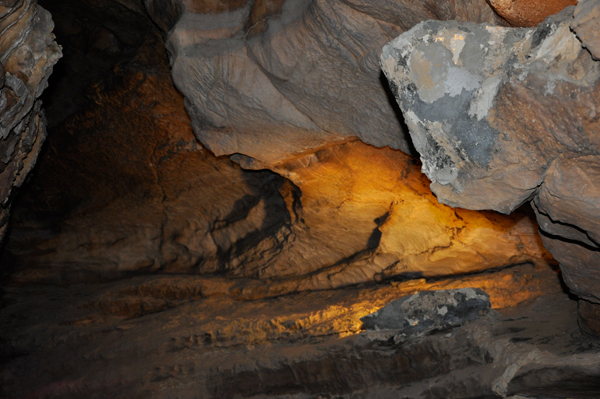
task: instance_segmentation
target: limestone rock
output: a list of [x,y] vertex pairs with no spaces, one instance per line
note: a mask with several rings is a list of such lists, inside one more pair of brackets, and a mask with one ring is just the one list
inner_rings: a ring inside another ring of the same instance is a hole
[[589,0],[582,0],[577,8],[575,9],[574,18],[571,23],[571,27],[581,42],[583,46],[589,50],[595,60],[600,60],[600,33],[597,28],[597,24],[600,19],[600,5],[597,1]]
[[[432,22],[423,23],[383,48],[382,65],[394,89],[423,162],[423,170],[432,181],[431,187],[441,202],[470,209],[493,209],[507,213],[532,198],[545,245],[560,263],[567,284],[579,297],[600,304],[599,236],[600,232],[599,184],[600,142],[597,135],[600,125],[597,109],[600,104],[600,67],[570,28],[574,7],[546,20],[535,29],[496,28],[485,25]],[[575,10],[581,14],[580,7],[600,4],[595,1],[581,3]]]
[[578,320],[579,324],[583,331],[591,335],[600,336],[600,305],[583,300],[579,302],[578,314],[579,316]]
[[384,1],[290,0],[285,2],[269,1],[218,3],[199,1],[185,2],[183,14],[168,35],[167,47],[171,56],[174,83],[186,98],[195,133],[201,142],[216,155],[244,154],[268,166],[352,138],[380,147],[387,146],[409,152],[410,148],[381,79],[378,61],[381,47],[386,41],[419,22],[430,18],[468,20],[496,24],[499,20],[484,0],[434,1]]
[[557,13],[561,11],[566,7],[578,4],[576,0],[488,0],[490,4],[498,14],[508,21],[511,25],[519,27],[531,27],[536,26],[549,16]]
[[433,332],[443,331],[463,325],[467,322],[475,320],[488,313],[491,307],[488,295],[480,289],[468,288],[434,291],[421,291],[416,294],[404,297],[391,302],[376,312],[361,318],[367,330],[393,330],[394,341],[398,342],[398,338],[405,339],[417,334],[421,335]]
[[44,117],[39,98],[47,85],[47,81],[53,66],[61,56],[60,49],[54,40],[52,30],[54,26],[50,14],[38,5],[35,0],[4,1],[0,6],[0,165],[0,242],[4,237],[14,190],[22,185],[35,163],[46,135]]

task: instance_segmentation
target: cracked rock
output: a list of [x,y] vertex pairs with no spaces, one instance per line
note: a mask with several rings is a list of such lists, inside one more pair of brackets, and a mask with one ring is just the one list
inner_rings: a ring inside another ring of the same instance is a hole
[[591,303],[600,304],[600,211],[598,206],[600,195],[600,140],[597,133],[600,128],[600,63],[595,58],[595,38],[589,27],[600,24],[598,13],[599,1],[588,0],[548,18],[535,29],[493,27],[487,24],[428,21],[420,24],[384,46],[381,62],[409,126],[411,136],[423,162],[423,170],[431,180],[431,187],[440,202],[468,209],[491,209],[508,214],[528,200],[532,200],[540,226],[544,244],[560,263],[565,281],[574,293]]

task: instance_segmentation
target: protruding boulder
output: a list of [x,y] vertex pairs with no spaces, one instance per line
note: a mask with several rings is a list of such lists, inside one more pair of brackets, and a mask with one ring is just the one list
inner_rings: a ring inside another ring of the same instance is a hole
[[[592,57],[591,45],[582,42],[571,29],[574,10],[581,20],[582,7],[597,7],[600,2],[589,0],[547,19],[535,29],[500,28],[483,25],[432,21],[421,24],[388,44],[383,50],[382,65],[406,118],[413,140],[423,162],[423,170],[431,180],[431,187],[442,203],[470,209],[494,209],[508,214],[526,201],[533,199],[544,243],[561,265],[565,281],[575,294],[593,303],[600,303],[600,142],[597,134],[600,129],[600,63]],[[600,24],[600,17],[593,24]]]
[[186,1],[181,17],[168,35],[167,47],[171,55],[174,83],[184,95],[195,133],[202,143],[217,155],[243,154],[268,166],[354,137],[377,147],[387,146],[410,153],[410,147],[381,79],[378,60],[382,44],[421,21],[429,19],[452,19],[486,22],[494,25],[502,21],[483,0],[461,0],[448,3],[428,0],[416,1],[347,1],[315,0],[261,1],[222,2]]
[[423,291],[392,301],[376,312],[361,318],[367,330],[394,330],[392,333],[396,342],[412,336],[442,331],[461,326],[470,321],[475,320],[488,313],[491,308],[489,295],[480,289],[476,288],[462,288],[458,289],[433,291]]

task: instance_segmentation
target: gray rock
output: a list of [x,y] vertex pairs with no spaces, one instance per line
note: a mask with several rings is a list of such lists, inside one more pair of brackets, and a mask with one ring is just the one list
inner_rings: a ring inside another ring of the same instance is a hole
[[476,320],[481,316],[488,313],[491,308],[489,295],[477,288],[463,288],[450,290],[424,291],[392,301],[377,312],[361,318],[367,330],[398,330],[395,334],[400,337],[407,337],[415,335],[447,330],[453,327],[463,326],[466,322]]
[[546,247],[559,262],[567,285],[579,297],[600,305],[600,268],[600,210],[598,206],[600,195],[600,141],[598,135],[598,108],[600,104],[600,65],[598,61],[596,28],[600,22],[600,0],[588,0],[548,18],[534,29],[501,28],[482,25],[430,21],[421,24],[384,46],[381,62],[404,114],[414,142],[423,162],[423,170],[432,181],[431,188],[441,203],[468,209],[490,209],[508,214],[527,201],[532,200]]

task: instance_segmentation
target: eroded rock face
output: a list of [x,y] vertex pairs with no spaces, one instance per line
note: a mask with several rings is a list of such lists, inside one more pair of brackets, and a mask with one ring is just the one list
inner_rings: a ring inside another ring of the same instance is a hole
[[[225,398],[244,397],[270,399],[337,397],[352,398],[482,398],[547,397],[564,398],[597,397],[600,391],[599,344],[576,329],[576,303],[563,294],[555,272],[526,266],[459,278],[411,281],[296,294],[261,300],[237,300],[209,289],[218,285],[192,276],[146,276],[95,285],[30,287],[13,285],[4,295],[5,305],[0,310],[0,353],[4,362],[0,372],[0,396],[13,399],[59,397],[87,398],[100,395],[112,398]],[[461,289],[474,286],[489,292],[493,310],[479,320],[436,334],[410,338],[401,344],[370,340],[359,319],[392,301],[418,291]]]
[[[574,8],[570,7],[543,22],[535,29],[496,28],[486,25],[432,22],[423,23],[385,47],[382,57],[382,64],[405,114],[415,145],[423,161],[423,170],[432,181],[431,187],[441,202],[470,209],[494,209],[507,214],[531,198],[539,221],[544,243],[560,263],[566,283],[579,297],[600,304],[599,280],[600,276],[600,211],[599,202],[600,120],[597,110],[600,105],[600,65],[590,53],[596,44],[594,36],[582,33],[579,38],[571,31],[571,26],[584,26],[582,10],[577,9],[577,18],[573,18]],[[585,1],[577,7],[596,8],[599,1]]]
[[10,208],[15,189],[22,185],[35,163],[46,135],[44,118],[39,97],[47,85],[47,80],[52,71],[53,66],[61,56],[60,49],[54,40],[52,30],[54,26],[50,14],[38,5],[35,0],[14,0],[3,2],[0,6],[0,162],[0,243],[3,239],[6,231]]
[[383,1],[292,0],[284,2],[233,2],[212,7],[210,2],[186,1],[182,16],[170,32],[167,45],[171,55],[174,82],[185,96],[195,133],[201,142],[217,155],[243,154],[269,166],[295,156],[355,137],[366,143],[379,147],[387,146],[409,152],[410,148],[399,121],[382,84],[378,62],[381,47],[385,42],[421,21],[433,18],[467,20],[497,24],[499,20],[484,0],[466,0],[445,2],[429,1]]
[[[398,277],[405,278],[460,274],[527,262],[544,262],[547,257],[530,216],[525,213],[509,217],[452,208],[438,204],[413,158],[390,148],[377,149],[351,137],[302,154],[284,153],[285,160],[271,164],[237,153],[231,159],[248,169],[268,168],[272,170],[245,171],[225,157],[215,158],[196,141],[180,95],[172,85],[160,35],[149,21],[123,1],[113,2],[114,8],[98,8],[94,2],[80,2],[72,9],[66,0],[50,4],[58,19],[66,24],[57,30],[65,45],[65,71],[73,71],[79,66],[89,72],[85,81],[67,82],[69,74],[59,79],[52,107],[52,133],[47,154],[15,214],[14,230],[7,248],[15,262],[14,280],[58,283],[106,280],[141,274],[170,273],[205,276],[234,297],[253,299],[304,291],[328,289]],[[264,134],[283,134],[272,119],[256,119],[262,126],[253,140],[260,144]],[[178,7],[148,2],[148,11],[164,10],[165,21],[174,19]],[[236,12],[247,6],[230,4],[231,10],[205,9],[196,4],[195,12]],[[221,105],[227,114],[236,115],[235,101]],[[258,18],[260,7],[255,2],[248,18]],[[453,12],[460,17],[472,15],[457,5]],[[307,98],[306,107],[319,110],[319,103]],[[268,112],[280,112],[277,101],[269,105]],[[136,28],[126,32],[117,29],[125,23]],[[80,99],[74,108],[68,99]],[[273,13],[271,5],[260,12]],[[87,91],[81,88],[94,81]],[[269,150],[264,142],[260,151]],[[111,22],[103,26],[102,17]],[[75,23],[84,17],[86,24]]]

